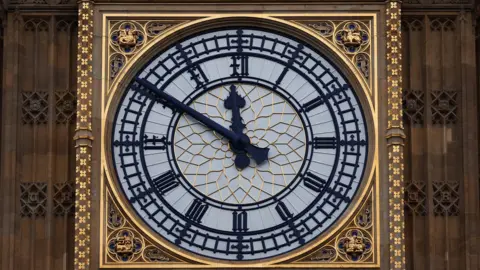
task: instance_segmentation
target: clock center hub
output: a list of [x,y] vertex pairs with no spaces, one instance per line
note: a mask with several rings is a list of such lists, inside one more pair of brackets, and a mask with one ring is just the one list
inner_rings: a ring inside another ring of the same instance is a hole
[[[186,181],[200,193],[218,201],[233,204],[242,204],[255,203],[271,198],[287,187],[296,177],[304,161],[307,149],[305,128],[299,114],[284,96],[275,91],[259,85],[244,83],[234,83],[216,87],[197,95],[189,105],[219,124],[230,129],[238,136],[238,140],[231,142],[218,133],[214,132],[185,114],[181,115],[175,127],[174,140],[174,153],[177,164]],[[246,153],[245,147],[250,144],[256,147],[263,148],[269,148],[268,159],[258,164],[252,156]],[[235,107],[236,102],[231,106],[224,106],[226,100],[233,97],[242,99],[242,106]],[[228,148],[222,147],[226,144]]]

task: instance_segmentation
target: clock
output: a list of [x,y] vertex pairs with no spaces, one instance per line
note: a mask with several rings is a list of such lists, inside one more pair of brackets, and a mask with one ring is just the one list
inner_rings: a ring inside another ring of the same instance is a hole
[[116,110],[111,131],[111,154],[118,185],[136,216],[164,241],[187,252],[217,260],[240,261],[252,261],[265,259],[295,251],[325,234],[330,227],[340,221],[361,187],[368,157],[368,130],[362,106],[351,84],[337,67],[319,51],[294,37],[267,29],[243,27],[232,27],[206,31],[186,38],[172,45],[151,59],[130,82],[124,91]]

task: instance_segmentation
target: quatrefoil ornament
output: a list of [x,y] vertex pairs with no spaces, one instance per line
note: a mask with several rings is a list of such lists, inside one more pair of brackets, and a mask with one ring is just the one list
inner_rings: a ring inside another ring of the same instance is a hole
[[145,41],[145,34],[140,30],[141,26],[133,22],[123,22],[118,25],[117,29],[111,32],[110,37],[110,42],[113,47],[118,51],[125,54],[131,54],[135,53],[138,49],[144,45]]
[[346,53],[350,54],[354,54],[363,51],[367,46],[369,44],[370,38],[368,31],[364,30],[360,24],[356,22],[346,22],[335,34],[335,40],[336,44],[343,48]]

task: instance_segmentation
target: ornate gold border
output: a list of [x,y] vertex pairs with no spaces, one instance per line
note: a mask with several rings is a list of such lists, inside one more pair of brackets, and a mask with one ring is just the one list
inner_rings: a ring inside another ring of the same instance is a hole
[[91,186],[92,144],[93,140],[92,131],[92,105],[93,61],[92,57],[93,47],[93,2],[89,0],[81,0],[78,4],[78,43],[77,66],[77,117],[75,137],[74,137],[76,152],[75,206],[75,225],[74,229],[75,233],[74,248],[74,269],[90,269],[91,229]]
[[[203,265],[181,264],[174,265],[166,264],[147,265],[143,264],[124,264],[120,265],[106,264],[103,259],[104,248],[100,248],[100,260],[102,269],[115,267],[132,268],[138,267],[147,268],[173,268],[198,267],[202,268],[221,267],[273,267],[277,268],[290,267],[310,267],[314,265],[305,263],[285,264],[280,262],[291,259],[316,247],[319,243],[331,238],[339,228],[344,227],[346,223],[359,208],[361,202],[360,198],[364,198],[371,190],[378,196],[378,185],[379,181],[378,168],[378,147],[374,147],[378,141],[377,85],[376,80],[377,76],[376,61],[371,61],[374,65],[372,75],[374,83],[374,91],[370,92],[368,85],[357,69],[353,67],[352,62],[343,55],[336,46],[327,42],[313,30],[289,20],[295,18],[318,18],[332,16],[349,18],[348,14],[333,13],[324,15],[292,14],[288,15],[282,14],[207,14],[197,15],[197,19],[171,29],[158,37],[137,54],[122,71],[117,78],[128,77],[134,64],[152,54],[148,49],[154,45],[166,40],[174,32],[206,22],[231,18],[231,17],[242,18],[260,19],[285,25],[296,30],[318,44],[327,48],[335,53],[341,65],[346,68],[350,78],[354,78],[357,83],[355,90],[365,92],[362,102],[371,109],[371,118],[373,123],[371,132],[374,136],[372,146],[371,167],[367,182],[358,196],[354,206],[345,214],[346,218],[324,237],[300,251],[283,257],[258,264],[229,264],[214,262],[186,254],[166,244],[166,248],[170,251],[183,254],[186,258],[204,263]],[[114,91],[108,91],[105,82],[102,86],[102,105],[108,95],[108,102],[102,113],[102,118],[105,122],[102,126],[102,167],[105,171],[106,177],[114,197],[119,198],[116,188],[112,184],[113,179],[109,173],[108,154],[105,150],[109,121],[107,117],[115,98]],[[107,22],[109,18],[123,18],[127,20],[145,17],[173,18],[192,17],[192,14],[140,14],[103,14],[102,76],[106,71],[106,37],[108,37]],[[375,231],[373,235],[375,252],[374,262],[369,263],[315,264],[314,267],[379,267],[379,212],[378,201],[376,201],[375,214]],[[130,219],[136,226],[144,231],[148,238],[163,243],[136,219]],[[356,14],[355,17],[371,18],[373,27],[376,32],[376,13],[366,13],[364,14]],[[123,201],[119,199],[118,204],[126,213],[127,217],[132,217],[131,211]],[[371,43],[376,56],[377,36],[373,31]],[[100,218],[102,224],[101,228],[105,228],[105,210],[102,206]],[[119,80],[115,80],[111,89],[116,89],[123,85]],[[100,244],[105,245],[105,232],[100,232]],[[101,194],[101,206],[105,205],[105,187]],[[104,176],[102,172],[101,187],[105,182]],[[373,180],[375,184],[371,186]]]
[[386,13],[387,17],[387,72],[388,112],[387,137],[389,188],[389,236],[390,258],[390,269],[405,269],[405,255],[404,232],[405,227],[404,222],[404,158],[403,153],[405,135],[403,130],[402,91],[402,72],[401,21],[401,1],[397,0],[389,0]]

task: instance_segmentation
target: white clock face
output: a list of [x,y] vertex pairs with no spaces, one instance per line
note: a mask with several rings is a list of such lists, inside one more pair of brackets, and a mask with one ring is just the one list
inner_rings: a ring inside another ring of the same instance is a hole
[[366,166],[368,142],[367,129],[361,104],[350,84],[335,66],[321,54],[293,38],[267,30],[244,28],[230,28],[202,33],[179,42],[155,57],[140,72],[125,91],[115,116],[112,134],[112,149],[116,175],[122,190],[138,216],[165,240],[190,252],[214,259],[237,261],[261,260],[293,251],[320,236],[343,215],[360,187]]

